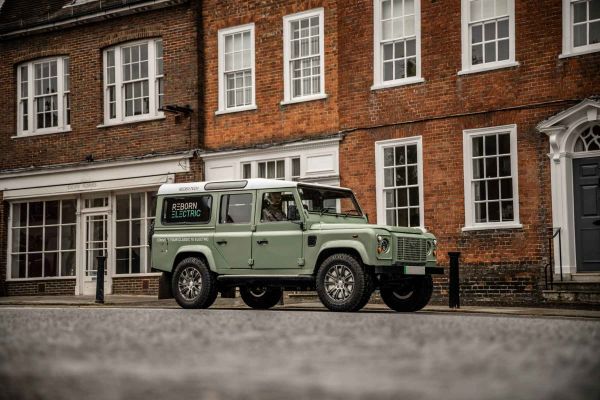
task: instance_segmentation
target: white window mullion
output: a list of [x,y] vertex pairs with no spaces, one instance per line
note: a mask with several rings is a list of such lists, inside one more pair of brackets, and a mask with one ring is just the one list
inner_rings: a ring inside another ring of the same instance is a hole
[[149,107],[149,115],[157,115],[156,105],[157,103],[157,96],[158,92],[156,89],[156,43],[154,39],[148,43],[148,85]]
[[124,113],[123,110],[124,105],[122,100],[124,96],[124,89],[122,81],[122,52],[120,47],[114,47],[115,69],[115,92],[116,102],[115,106],[116,110],[116,121],[122,121]]
[[64,59],[60,58],[56,60],[57,66],[57,100],[58,122],[58,127],[64,127],[63,123],[64,121],[64,98],[63,100],[64,94],[64,84],[65,86],[64,77],[64,69],[63,60]]
[[103,54],[103,99],[104,108],[103,106],[104,114],[104,121],[106,125],[110,119],[110,100],[108,86],[108,51],[104,51]]
[[35,121],[34,102],[35,104],[34,95],[35,86],[33,81],[34,77],[34,71],[33,64],[29,64],[27,68],[28,72],[28,95],[27,99],[28,105],[28,132],[32,133],[36,131]]

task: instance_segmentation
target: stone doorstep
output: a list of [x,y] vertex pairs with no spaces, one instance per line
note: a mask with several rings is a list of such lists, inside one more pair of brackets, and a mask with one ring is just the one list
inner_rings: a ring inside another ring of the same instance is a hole
[[600,291],[588,291],[566,290],[543,290],[542,293],[543,298],[547,301],[554,302],[577,303],[600,305]]
[[589,292],[600,292],[600,282],[584,281],[572,281],[554,281],[553,285],[551,290],[558,291],[566,291]]

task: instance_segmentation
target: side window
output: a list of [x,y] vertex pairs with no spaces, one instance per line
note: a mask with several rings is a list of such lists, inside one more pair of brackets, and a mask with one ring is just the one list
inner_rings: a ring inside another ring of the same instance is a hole
[[163,223],[172,224],[205,224],[209,222],[211,217],[212,203],[212,196],[208,195],[202,196],[193,196],[166,198],[163,205],[162,219]]
[[245,194],[222,195],[221,199],[219,219],[219,223],[221,224],[236,223],[234,224],[250,223],[252,212],[252,194],[247,193]]
[[261,222],[273,222],[293,220],[299,220],[299,215],[294,197],[292,192],[273,191],[271,192],[264,193],[261,200]]

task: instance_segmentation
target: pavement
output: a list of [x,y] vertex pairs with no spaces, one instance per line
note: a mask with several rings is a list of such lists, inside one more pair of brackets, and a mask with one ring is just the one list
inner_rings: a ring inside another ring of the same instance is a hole
[[[38,306],[69,307],[106,307],[129,308],[179,308],[174,299],[158,299],[154,296],[130,295],[106,295],[104,304],[95,304],[95,296],[16,296],[0,297],[0,307],[7,306],[25,306],[34,307]],[[556,317],[585,318],[600,319],[600,310],[544,307],[503,307],[481,306],[462,306],[458,309],[451,309],[447,306],[430,304],[420,312],[449,313],[460,313],[493,314],[521,316]],[[309,298],[285,298],[285,304],[276,306],[277,309],[313,310],[327,310],[320,302]],[[232,309],[243,309],[248,308],[239,297],[232,299],[219,298],[211,308]],[[369,312],[391,312],[388,307],[383,304],[376,304],[370,303],[362,310]]]
[[219,400],[341,399],[498,400],[508,399],[595,400],[600,399],[600,356],[600,321],[582,318],[528,317],[493,314],[420,312],[416,313],[392,313],[369,306],[367,312],[349,313],[325,312],[304,304],[302,309],[251,310],[218,304],[214,310],[132,307],[135,299],[129,298],[122,308],[109,305],[101,307],[3,306],[0,310],[0,400],[86,399],[145,400],[151,398],[174,398]]

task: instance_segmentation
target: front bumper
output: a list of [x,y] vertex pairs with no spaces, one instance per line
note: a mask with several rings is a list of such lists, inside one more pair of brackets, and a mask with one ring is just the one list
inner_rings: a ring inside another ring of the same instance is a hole
[[375,273],[380,274],[405,275],[433,275],[444,274],[444,268],[436,266],[410,266],[398,263],[396,263],[390,266],[375,266]]

